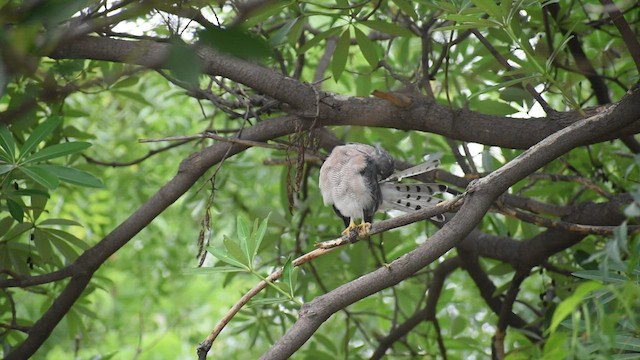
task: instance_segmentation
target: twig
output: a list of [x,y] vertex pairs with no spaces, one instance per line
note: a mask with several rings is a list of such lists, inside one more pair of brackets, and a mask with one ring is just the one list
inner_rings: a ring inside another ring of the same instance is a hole
[[[497,203],[496,207],[499,212],[505,215],[511,216],[521,220],[527,222],[544,227],[564,230],[570,232],[588,235],[612,236],[617,226],[609,226],[587,225],[554,220],[543,217],[523,211],[519,209],[508,207],[503,204]],[[629,225],[628,230],[630,235],[640,232],[640,225]]]
[[87,162],[99,165],[115,167],[123,167],[138,164],[154,155],[165,151],[185,144],[193,140],[194,139],[185,139],[187,140],[182,140],[159,149],[153,150],[148,151],[146,155],[136,159],[124,162],[110,162],[99,160],[89,156],[82,154],[81,155]]
[[520,269],[515,272],[510,286],[506,294],[501,306],[496,333],[492,348],[494,351],[494,358],[500,360],[504,359],[505,355],[504,340],[509,322],[509,317],[512,313],[513,304],[515,302],[522,283],[527,277],[529,273],[530,269]]

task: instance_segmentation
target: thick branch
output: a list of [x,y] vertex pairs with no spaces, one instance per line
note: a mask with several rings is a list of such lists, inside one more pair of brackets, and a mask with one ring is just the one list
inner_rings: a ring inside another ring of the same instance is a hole
[[[515,183],[549,162],[585,141],[589,141],[603,132],[609,132],[634,122],[640,109],[640,102],[633,103],[633,99],[640,91],[640,87],[636,86],[631,93],[622,100],[620,104],[598,115],[584,119],[548,137],[488,176],[471,184],[465,197],[465,202],[456,215],[425,243],[414,250],[393,261],[389,266],[381,268],[341,286],[326,294],[318,297],[303,306],[299,313],[299,318],[287,332],[268,352],[263,355],[262,359],[287,359],[303,345],[332,314],[347,306],[368,296],[398,283],[434,261],[455,246],[474,229],[496,198]],[[612,116],[621,109],[626,109],[621,112],[621,117]]]
[[[440,134],[454,139],[510,148],[526,149],[550,135],[580,120],[582,116],[575,112],[553,114],[543,118],[519,119],[481,114],[466,109],[452,110],[447,106],[438,104],[435,100],[418,95],[413,96],[411,106],[401,110],[383,99],[336,96],[316,90],[312,86],[286,77],[268,68],[220,54],[208,49],[200,49],[199,53],[202,59],[204,71],[210,75],[222,76],[244,84],[261,93],[288,104],[301,116],[316,118],[319,125],[355,125],[426,131]],[[162,68],[164,59],[169,52],[170,44],[147,41],[128,41],[109,38],[84,37],[60,47],[49,56],[58,59],[78,58],[131,63],[155,69]],[[623,128],[600,133],[584,141],[580,145],[609,140],[640,132],[640,122],[636,121]],[[597,110],[587,110],[587,115],[593,115]],[[640,95],[636,92],[633,96],[640,102]],[[640,119],[640,115],[636,113],[634,121]]]
[[[127,219],[97,244],[83,253],[72,265],[62,271],[71,273],[71,279],[65,288],[39,320],[34,323],[26,340],[7,355],[5,359],[25,359],[33,355],[83,292],[97,269],[113,254],[123,246],[145,227],[157,216],[181,196],[212,166],[224,158],[241,152],[246,146],[225,142],[221,142],[192,155],[181,164],[177,175],[164,186],[151,198]],[[264,141],[297,131],[305,126],[293,117],[285,117],[262,122],[248,129],[244,130],[242,138],[258,141]],[[48,275],[31,278],[30,284],[49,281]]]

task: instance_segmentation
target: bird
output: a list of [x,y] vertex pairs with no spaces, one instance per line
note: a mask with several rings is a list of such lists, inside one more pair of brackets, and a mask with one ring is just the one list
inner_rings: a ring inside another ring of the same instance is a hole
[[[342,234],[347,236],[356,228],[360,236],[366,235],[370,229],[372,220],[376,210],[399,210],[405,212],[413,212],[429,207],[435,206],[440,200],[432,196],[447,190],[447,186],[440,184],[423,183],[401,184],[402,179],[418,175],[434,169],[440,164],[438,156],[431,156],[423,163],[402,171],[394,173],[394,160],[388,152],[379,146],[356,143],[352,143],[335,147],[321,166],[319,178],[319,187],[325,205],[332,205],[335,212],[343,221],[346,227]],[[440,215],[433,220],[444,220],[444,216]],[[354,224],[357,219],[362,220],[359,225]]]

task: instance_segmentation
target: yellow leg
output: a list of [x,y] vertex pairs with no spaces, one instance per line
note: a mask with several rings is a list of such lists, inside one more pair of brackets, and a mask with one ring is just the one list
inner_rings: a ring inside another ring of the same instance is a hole
[[352,218],[351,220],[350,218],[350,223],[348,227],[344,230],[343,230],[342,234],[345,235],[349,235],[353,229],[354,230],[356,227],[356,225]]
[[371,228],[371,223],[365,222],[363,219],[360,225],[358,225],[358,232],[359,236],[366,236]]

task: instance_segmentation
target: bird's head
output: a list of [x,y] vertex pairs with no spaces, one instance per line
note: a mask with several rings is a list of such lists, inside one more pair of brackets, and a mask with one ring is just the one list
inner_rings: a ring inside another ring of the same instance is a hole
[[390,154],[379,146],[375,146],[375,152],[371,155],[376,165],[378,173],[377,173],[379,181],[388,177],[393,173],[394,169],[394,161]]

